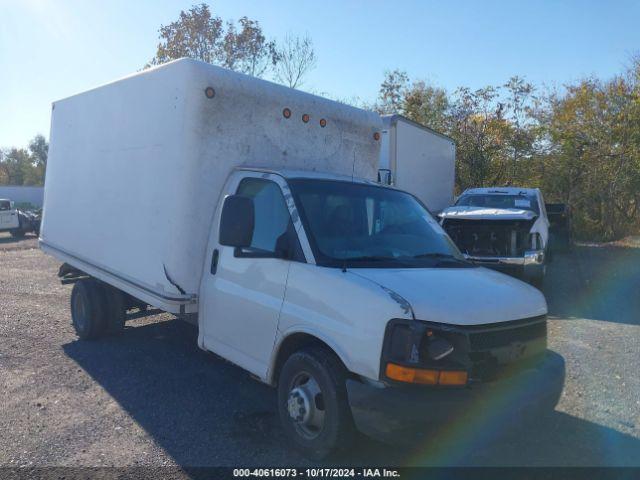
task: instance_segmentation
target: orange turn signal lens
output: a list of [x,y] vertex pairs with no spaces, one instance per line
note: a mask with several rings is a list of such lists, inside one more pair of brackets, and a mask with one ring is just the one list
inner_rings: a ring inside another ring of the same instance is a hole
[[435,385],[438,381],[438,376],[439,372],[434,370],[415,369],[409,367],[405,367],[391,363],[388,363],[386,369],[386,376],[391,379],[394,380],[407,383],[415,383]]
[[289,118],[291,117],[291,110],[288,108],[284,108],[283,111],[283,116],[288,119]]
[[395,380],[400,382],[430,385],[437,385],[454,386],[466,385],[468,376],[466,371],[444,371],[424,369],[419,369],[388,363],[385,370],[386,376],[390,379]]
[[215,95],[215,90],[211,87],[207,87],[205,90],[205,94],[207,98],[212,99]]
[[310,118],[310,116],[306,113],[302,115],[302,121],[305,123],[309,122]]
[[452,386],[453,385],[467,385],[468,375],[466,371],[441,371],[440,373],[439,384]]
[[327,123],[326,119],[322,118],[323,119],[320,119],[319,123],[322,128],[324,128],[325,127]]
[[378,141],[379,139],[380,141],[380,134],[379,132],[375,132],[373,135],[374,140]]

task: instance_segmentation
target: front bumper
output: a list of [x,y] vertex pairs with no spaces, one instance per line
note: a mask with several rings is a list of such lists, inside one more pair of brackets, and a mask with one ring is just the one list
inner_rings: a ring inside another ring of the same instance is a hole
[[544,272],[545,258],[545,254],[544,250],[532,250],[525,252],[523,256],[519,257],[494,257],[465,255],[466,259],[478,265],[503,271],[510,273],[520,274],[526,278],[533,278],[541,276]]
[[478,429],[478,422],[485,422],[499,428],[521,419],[523,414],[553,410],[561,395],[565,377],[565,365],[563,357],[552,351],[546,351],[542,360],[532,367],[494,381],[473,383],[463,388],[441,388],[412,386],[381,388],[354,380],[347,382],[349,400],[356,425],[364,433],[386,441],[411,440],[428,434],[431,429],[446,425],[472,425]]

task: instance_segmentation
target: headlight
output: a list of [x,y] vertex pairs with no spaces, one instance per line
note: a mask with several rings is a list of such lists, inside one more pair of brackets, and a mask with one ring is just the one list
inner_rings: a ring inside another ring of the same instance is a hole
[[464,360],[467,356],[463,353],[468,350],[465,336],[448,329],[444,326],[420,321],[399,319],[390,321],[386,330],[381,362],[381,370],[387,378],[398,382],[449,385],[461,385],[451,381],[452,377],[460,381],[463,377],[466,385],[466,374],[467,366]]

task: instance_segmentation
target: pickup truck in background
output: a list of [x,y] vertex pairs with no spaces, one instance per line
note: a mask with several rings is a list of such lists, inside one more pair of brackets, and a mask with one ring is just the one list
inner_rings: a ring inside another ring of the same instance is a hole
[[[411,194],[375,182],[379,166],[382,120],[376,114],[197,61],[182,58],[54,103],[40,247],[63,263],[60,274],[64,283],[73,283],[70,302],[72,322],[80,339],[91,340],[123,331],[128,307],[149,304],[198,325],[198,347],[223,357],[277,390],[277,407],[285,434],[306,455],[319,459],[338,449],[347,449],[356,427],[375,436],[454,421],[492,401],[506,413],[554,408],[564,383],[564,359],[547,349],[547,306],[543,295],[533,287],[468,262],[425,207]],[[212,435],[217,435],[216,425],[208,425]]]
[[471,188],[463,192],[452,207],[447,208],[439,215],[442,226],[465,256],[476,264],[496,269],[519,277],[540,287],[544,279],[549,251],[549,228],[550,224],[542,195],[539,189],[511,187]]
[[39,234],[40,223],[40,219],[38,215],[31,212],[24,211],[16,209],[14,202],[7,199],[0,199],[0,232],[7,231],[15,238],[21,238],[27,233]]

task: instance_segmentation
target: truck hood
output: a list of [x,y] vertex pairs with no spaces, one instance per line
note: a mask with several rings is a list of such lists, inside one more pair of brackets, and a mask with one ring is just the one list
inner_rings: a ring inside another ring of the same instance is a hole
[[397,303],[408,302],[418,320],[458,325],[476,325],[502,322],[539,316],[547,313],[547,305],[542,293],[530,285],[498,272],[483,268],[367,269],[349,269],[349,271],[380,285]]
[[438,215],[442,218],[455,219],[484,220],[532,220],[538,216],[533,211],[524,209],[503,209],[468,206],[453,206],[444,210]]

